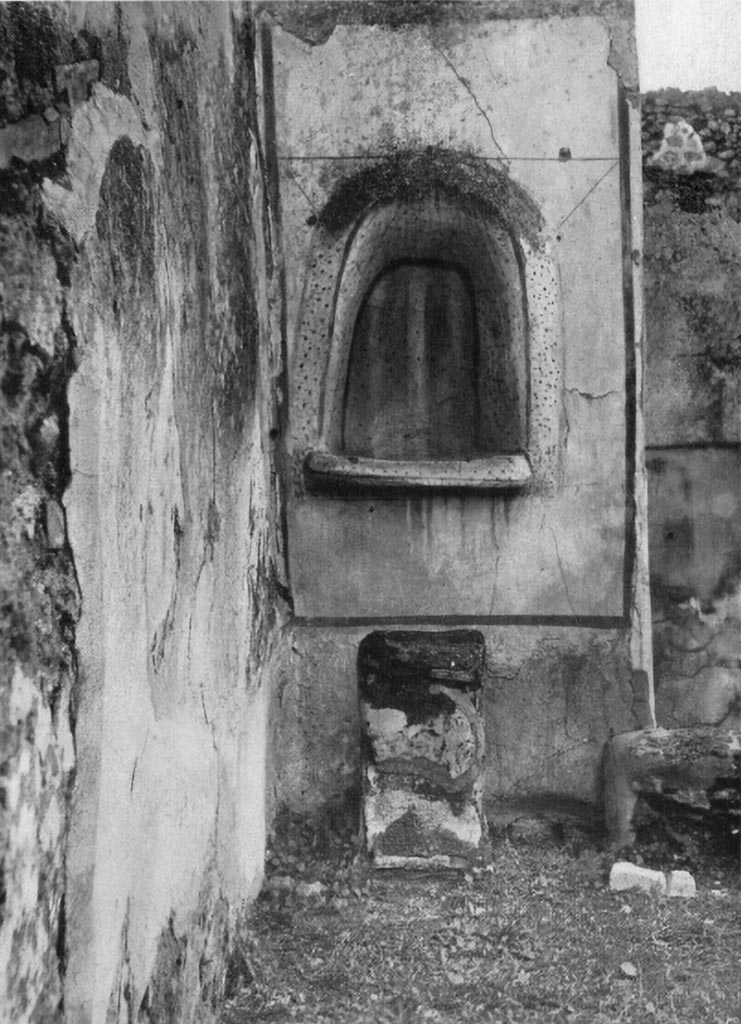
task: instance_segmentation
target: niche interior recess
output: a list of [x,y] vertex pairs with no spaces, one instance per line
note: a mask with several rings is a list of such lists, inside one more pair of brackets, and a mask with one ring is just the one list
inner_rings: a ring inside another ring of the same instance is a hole
[[[409,188],[409,174],[401,174],[384,196],[362,196],[362,187],[350,194],[363,207],[356,212],[338,263],[322,250],[337,221],[342,203],[330,201],[319,225],[319,241],[312,264],[303,327],[303,358],[298,365],[298,393],[311,391],[312,341],[323,337],[325,360],[313,442],[307,445],[302,469],[310,489],[379,488],[471,488],[481,490],[512,489],[525,485],[532,477],[528,430],[529,390],[529,340],[525,261],[517,231],[496,207],[439,182],[432,173],[425,187]],[[334,263],[338,270],[334,283],[326,281],[326,269]],[[312,288],[320,300],[312,302]]]

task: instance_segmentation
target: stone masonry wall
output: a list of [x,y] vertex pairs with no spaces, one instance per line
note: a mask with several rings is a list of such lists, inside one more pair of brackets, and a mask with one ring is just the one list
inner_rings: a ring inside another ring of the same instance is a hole
[[275,472],[271,450],[280,363],[266,312],[271,276],[263,230],[269,228],[255,128],[251,18],[236,4],[9,5],[0,11],[0,199],[2,450],[2,670],[0,739],[3,743],[0,914],[0,1020],[59,1021],[81,1022],[205,1020],[213,1016],[228,977],[229,952],[240,908],[260,884],[265,832],[267,698],[282,586],[277,544]]
[[654,626],[656,708],[659,726],[678,727],[703,723],[735,727],[741,718],[741,365],[741,94],[726,94],[710,89],[692,94],[669,89],[643,98],[645,214],[645,253],[644,274],[647,333],[645,408],[649,486],[649,538]]
[[[0,107],[0,255],[2,278],[0,337],[0,585],[2,608],[0,618],[0,1020],[59,1020],[65,950],[64,866],[68,800],[75,759],[73,737],[76,689],[75,627],[80,611],[79,592],[67,536],[63,496],[70,480],[67,385],[76,363],[76,343],[65,298],[74,250],[69,236],[45,211],[40,186],[43,175],[61,173],[61,127],[70,121],[53,106],[52,63],[62,66],[87,57],[84,40],[62,39],[47,9],[18,5],[0,10],[0,66],[3,80]],[[67,95],[56,97],[68,114]]]

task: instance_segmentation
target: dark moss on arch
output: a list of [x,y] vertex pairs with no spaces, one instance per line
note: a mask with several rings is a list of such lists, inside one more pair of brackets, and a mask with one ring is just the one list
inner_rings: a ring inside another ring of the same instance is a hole
[[456,151],[429,147],[423,151],[405,150],[369,159],[367,166],[338,183],[317,219],[318,223],[333,233],[342,231],[375,205],[397,201],[428,199],[437,195],[458,203],[468,212],[498,221],[509,230],[514,230],[535,245],[543,222],[539,209],[530,196],[501,169],[490,161]]

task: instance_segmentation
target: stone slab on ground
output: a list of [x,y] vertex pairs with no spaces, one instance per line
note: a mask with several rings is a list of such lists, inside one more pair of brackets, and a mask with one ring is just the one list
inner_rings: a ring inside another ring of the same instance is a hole
[[667,881],[663,872],[640,866],[627,861],[617,861],[612,867],[609,880],[609,886],[612,891],[639,890],[653,895],[665,895],[667,890]]
[[696,886],[694,878],[690,872],[682,870],[669,871],[667,882],[667,896],[674,898],[691,898],[696,896]]
[[667,873],[637,865],[631,862],[621,860],[614,863],[611,869],[609,880],[610,891],[642,891],[651,895],[660,895],[672,898],[693,898],[696,894],[696,883],[691,873],[684,870],[673,870]]

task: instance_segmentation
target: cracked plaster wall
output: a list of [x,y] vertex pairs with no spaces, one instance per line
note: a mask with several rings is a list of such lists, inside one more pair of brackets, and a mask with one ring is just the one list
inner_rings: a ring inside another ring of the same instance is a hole
[[[629,376],[622,274],[623,219],[619,125],[618,79],[609,62],[611,38],[605,22],[588,14],[581,18],[519,19],[393,27],[343,23],[322,43],[310,48],[263,16],[273,51],[272,74],[264,69],[260,79],[267,107],[274,105],[277,167],[285,248],[286,338],[289,373],[288,456],[291,476],[288,505],[292,586],[297,614],[309,618],[436,616],[597,616],[619,618],[624,610],[623,574],[629,573],[625,508],[631,486],[626,461],[626,380]],[[341,297],[333,307],[334,285],[351,239],[360,236],[361,209],[349,223],[324,229],[322,211],[332,205],[333,197],[382,159],[406,152],[433,153],[449,150],[470,170],[478,159],[526,195],[541,215],[537,230],[501,198],[503,221],[517,244],[526,287],[530,422],[527,446],[534,472],[525,492],[488,500],[469,494],[404,496],[398,501],[335,500],[306,493],[301,467],[307,448],[323,443],[316,423],[306,425],[333,364],[326,342],[338,324]],[[544,74],[554,82],[547,116],[524,100],[541,87]],[[569,149],[573,159],[559,162],[560,149]],[[496,562],[496,573],[481,567]]]
[[268,324],[264,204],[254,114],[251,22],[240,6],[228,4],[45,5],[2,10],[3,105],[0,144],[3,203],[0,248],[4,277],[2,390],[14,396],[3,424],[3,540],[14,576],[1,582],[18,610],[3,638],[2,739],[8,742],[1,841],[5,875],[0,924],[0,1020],[53,1021],[77,1022],[210,1019],[223,992],[230,945],[240,908],[260,884],[266,822],[266,714],[279,589],[274,470],[270,445],[279,363]]
[[[666,90],[643,97],[645,223],[645,288],[647,344],[645,405],[649,486],[649,542],[655,648],[656,711],[659,724],[670,728],[710,723],[733,729],[741,722],[741,303],[741,205],[741,96],[711,90],[695,93]],[[685,158],[693,148],[699,157]]]

